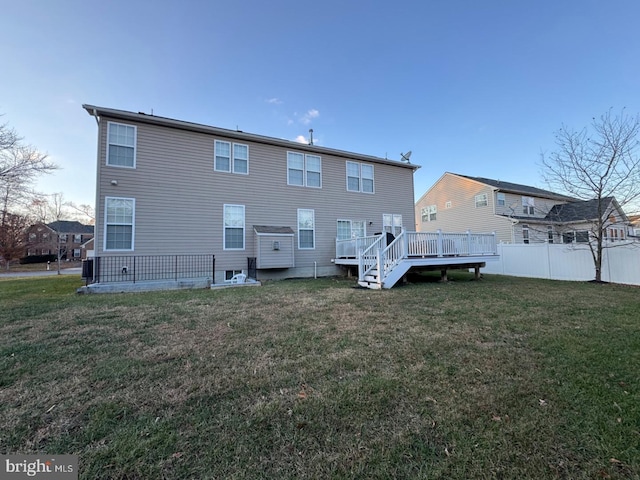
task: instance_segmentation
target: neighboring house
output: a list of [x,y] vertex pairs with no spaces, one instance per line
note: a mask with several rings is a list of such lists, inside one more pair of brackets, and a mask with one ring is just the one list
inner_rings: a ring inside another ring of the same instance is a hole
[[[444,232],[467,230],[474,232],[495,232],[498,240],[505,243],[560,243],[587,242],[590,237],[589,233],[598,217],[598,200],[581,201],[560,194],[529,186],[479,177],[473,177],[446,172],[416,203],[416,221],[419,231],[431,231],[440,230]],[[603,218],[606,222],[605,240],[614,241],[625,239],[628,228],[628,219],[614,198],[602,198]]]
[[630,227],[629,234],[635,237],[640,237],[640,215],[631,215],[633,216],[629,216]]
[[28,228],[27,233],[27,256],[38,255],[57,255],[58,249],[60,250],[60,258],[66,260],[82,260],[82,244],[93,238],[94,234],[94,225],[85,225],[77,221],[56,221],[47,224],[41,223],[35,224]]
[[96,218],[94,252],[98,261],[108,258],[122,258],[116,282],[132,275],[134,256],[215,255],[214,283],[222,283],[247,270],[256,269],[259,279],[324,276],[340,273],[341,268],[336,261],[336,241],[364,237],[387,231],[398,234],[404,229],[415,230],[413,175],[418,166],[403,162],[177,120],[140,113],[83,105],[84,109],[98,121]]
[[87,260],[85,259],[94,257],[94,248],[95,240],[92,236],[92,238],[88,240],[84,243],[81,246],[81,256],[82,260]]

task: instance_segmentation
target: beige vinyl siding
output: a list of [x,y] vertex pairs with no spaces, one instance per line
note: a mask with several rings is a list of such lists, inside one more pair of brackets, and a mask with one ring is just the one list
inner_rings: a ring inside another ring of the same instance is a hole
[[[499,206],[496,203],[496,213],[501,215],[512,216],[529,216],[533,218],[543,218],[555,204],[567,203],[566,202],[527,195],[501,192],[505,194],[505,206]],[[523,214],[522,197],[527,196],[534,199],[534,215],[527,215]],[[494,201],[497,198],[494,192]]]
[[[295,253],[294,237],[287,235],[256,235],[254,232],[256,244],[255,256],[257,260],[257,269],[284,268],[295,267]],[[279,250],[274,250],[273,245],[274,242],[279,242]]]
[[[434,231],[439,229],[445,232],[463,232],[468,230],[478,233],[485,233],[496,232],[498,241],[507,242],[512,242],[511,220],[494,215],[495,201],[495,196],[491,187],[456,175],[445,173],[423,197],[416,204],[415,213],[419,231]],[[421,209],[430,205],[437,205],[437,220],[430,222],[421,222]],[[475,207],[475,197],[480,194],[487,194],[487,206]],[[446,208],[446,202],[451,202],[450,208]]]
[[[252,225],[290,226],[295,232],[295,268],[319,268],[334,269],[335,243],[337,232],[337,219],[364,219],[367,223],[367,235],[382,231],[382,213],[402,213],[405,228],[413,231],[413,169],[374,162],[375,194],[346,192],[346,157],[296,149],[296,144],[285,147],[166,127],[113,119],[120,123],[137,126],[137,156],[135,170],[105,166],[107,118],[103,116],[100,122],[98,172],[98,193],[96,231],[96,255],[104,255],[104,197],[135,198],[135,255],[186,254],[216,254],[216,271],[247,269],[247,257],[255,257],[256,239]],[[322,189],[287,185],[287,151],[299,151],[320,155],[322,163]],[[244,144],[249,146],[249,175],[214,171],[214,143],[216,139]],[[223,251],[223,204],[245,205],[245,251]],[[297,250],[297,212],[298,208],[313,209],[315,213],[315,250]]]

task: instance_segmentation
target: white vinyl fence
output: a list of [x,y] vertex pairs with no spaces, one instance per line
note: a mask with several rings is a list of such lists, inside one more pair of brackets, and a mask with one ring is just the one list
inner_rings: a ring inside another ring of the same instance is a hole
[[[595,279],[595,267],[588,245],[580,244],[498,244],[499,261],[487,262],[486,266],[482,271],[489,274],[497,274],[526,277],[576,281],[586,281]],[[624,245],[620,244],[605,249],[603,254],[602,275],[602,280],[614,283],[640,285],[640,244],[636,242]]]

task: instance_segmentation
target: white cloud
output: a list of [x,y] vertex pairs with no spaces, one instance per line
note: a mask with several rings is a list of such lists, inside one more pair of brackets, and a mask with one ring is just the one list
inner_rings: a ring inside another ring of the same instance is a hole
[[313,119],[318,118],[320,114],[318,110],[316,109],[310,109],[300,118],[300,122],[306,125],[310,124]]
[[295,139],[295,141],[299,143],[307,144],[309,143],[307,138],[306,138],[302,135],[298,135]]
[[266,103],[277,105],[279,105],[283,103],[281,100],[275,97],[269,99],[268,100],[267,98]]

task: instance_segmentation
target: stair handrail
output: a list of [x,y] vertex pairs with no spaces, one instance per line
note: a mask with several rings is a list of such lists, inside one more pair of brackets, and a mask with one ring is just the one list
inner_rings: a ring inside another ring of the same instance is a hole
[[394,238],[395,239],[384,248],[381,253],[381,267],[379,275],[379,280],[382,284],[390,272],[406,257],[407,249],[407,238],[406,233],[404,230]]
[[364,281],[365,276],[369,274],[373,270],[377,268],[381,250],[382,250],[386,238],[386,234],[381,234],[370,246],[358,253],[358,263],[359,281]]

